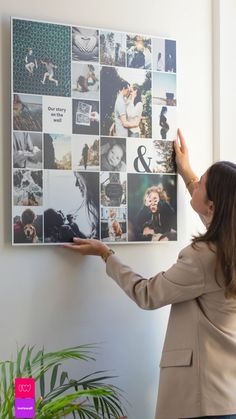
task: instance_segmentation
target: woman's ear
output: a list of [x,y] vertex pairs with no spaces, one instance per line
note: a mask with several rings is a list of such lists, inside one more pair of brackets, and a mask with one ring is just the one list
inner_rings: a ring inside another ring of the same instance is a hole
[[213,201],[209,201],[208,212],[208,214],[206,214],[212,218],[214,214],[215,207]]

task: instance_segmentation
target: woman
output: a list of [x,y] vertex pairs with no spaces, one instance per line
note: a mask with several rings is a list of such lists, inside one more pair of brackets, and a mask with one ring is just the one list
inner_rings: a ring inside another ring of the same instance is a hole
[[98,207],[98,191],[99,185],[97,173],[80,172],[76,171],[67,180],[68,190],[63,193],[64,207],[66,204],[66,209],[48,208],[44,213],[44,230],[45,242],[59,242],[63,243],[73,241],[73,237],[90,238],[99,238]]
[[138,85],[134,85],[130,87],[130,95],[127,104],[127,110],[126,110],[128,122],[133,124],[134,126],[133,128],[129,128],[128,132],[129,136],[130,137],[139,138],[140,136],[140,126],[139,128],[140,122],[142,117],[143,107],[141,96],[141,90]]
[[159,125],[161,126],[160,134],[162,139],[166,139],[167,137],[167,133],[169,130],[169,126],[167,122],[167,116],[166,118],[167,111],[167,107],[165,106],[163,106],[161,110],[160,117]]
[[145,309],[153,309],[172,304],[168,326],[160,365],[161,369],[156,418],[194,418],[205,417],[236,418],[236,365],[235,361],[236,345],[236,248],[235,244],[236,230],[236,164],[228,162],[219,162],[212,165],[203,175],[199,181],[190,166],[187,149],[181,132],[179,132],[180,145],[175,141],[176,160],[179,173],[183,178],[192,197],[191,205],[204,221],[207,227],[206,233],[194,238],[193,243],[182,250],[176,263],[165,272],[161,272],[148,280],[135,273],[121,262],[105,244],[94,240],[75,240],[74,245],[66,246],[82,254],[101,255],[106,262],[107,272],[139,306]]

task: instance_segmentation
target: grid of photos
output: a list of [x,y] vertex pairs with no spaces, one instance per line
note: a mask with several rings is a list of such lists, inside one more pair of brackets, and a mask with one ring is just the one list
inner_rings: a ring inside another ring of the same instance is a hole
[[176,41],[146,35],[23,19],[12,18],[12,88],[11,92],[12,120],[12,243],[16,245],[52,245],[73,241],[74,237],[99,239],[107,243],[133,243],[170,241],[177,240],[177,178],[173,142],[177,133]]

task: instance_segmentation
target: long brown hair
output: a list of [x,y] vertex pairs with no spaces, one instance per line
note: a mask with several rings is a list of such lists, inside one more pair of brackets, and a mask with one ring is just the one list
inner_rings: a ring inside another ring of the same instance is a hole
[[210,246],[211,242],[216,246],[217,266],[220,266],[224,274],[225,295],[227,298],[236,297],[236,164],[228,161],[221,161],[213,164],[207,171],[206,190],[208,199],[214,203],[214,211],[212,220],[206,233],[193,239],[193,246],[200,241],[206,242]]

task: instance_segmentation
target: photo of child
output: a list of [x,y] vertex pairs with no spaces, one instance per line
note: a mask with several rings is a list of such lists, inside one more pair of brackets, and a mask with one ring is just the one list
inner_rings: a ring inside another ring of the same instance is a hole
[[102,137],[101,140],[101,170],[106,171],[115,172],[126,171],[126,146],[125,139],[121,139],[117,138],[116,139],[110,138],[106,138]]
[[128,67],[137,68],[148,69],[152,69],[151,39],[150,37],[138,35],[127,35],[127,63]]
[[145,174],[128,174],[128,210],[129,217],[128,221],[129,241],[168,241],[177,240],[176,194],[176,175],[159,175],[153,174],[149,175]]

